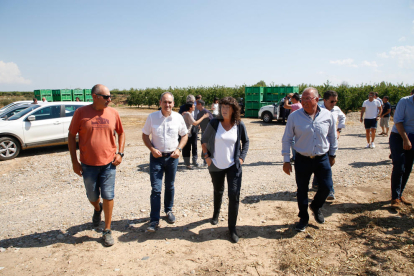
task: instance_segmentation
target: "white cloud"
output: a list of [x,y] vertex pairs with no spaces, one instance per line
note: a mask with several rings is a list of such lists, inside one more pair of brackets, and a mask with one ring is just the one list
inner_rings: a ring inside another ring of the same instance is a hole
[[404,37],[402,37],[397,41],[402,42],[406,41],[406,37],[402,36]]
[[399,67],[406,68],[408,68],[414,65],[414,46],[401,46],[397,47],[392,47],[388,54],[392,58],[398,59]]
[[0,61],[0,83],[13,84],[30,84],[31,82],[32,81],[26,79],[21,76],[21,73],[16,63],[11,62],[5,63],[7,62]]
[[345,65],[343,66],[355,67],[355,68],[359,66],[355,64],[354,65],[354,60],[350,58],[342,60],[333,60],[335,61],[331,60],[330,63],[331,64],[336,64],[341,66]]
[[378,64],[374,61],[370,62],[368,61],[363,61],[361,64],[361,66],[370,67],[376,67],[374,68],[378,67]]
[[378,57],[385,58],[389,58],[389,57],[386,52],[382,52],[384,53],[377,54]]

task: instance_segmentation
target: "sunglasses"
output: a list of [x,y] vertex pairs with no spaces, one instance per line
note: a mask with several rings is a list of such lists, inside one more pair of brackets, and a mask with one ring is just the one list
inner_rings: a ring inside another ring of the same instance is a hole
[[333,101],[335,100],[329,102],[332,104],[335,103],[339,102],[337,101]]
[[98,96],[102,96],[105,100],[109,100],[107,99],[111,98],[111,95],[108,95],[96,94]]

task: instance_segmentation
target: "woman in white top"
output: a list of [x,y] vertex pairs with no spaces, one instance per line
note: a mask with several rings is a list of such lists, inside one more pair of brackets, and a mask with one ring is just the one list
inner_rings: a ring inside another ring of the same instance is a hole
[[186,144],[183,149],[183,157],[186,168],[191,170],[194,168],[190,164],[190,153],[192,149],[193,157],[193,165],[198,167],[197,160],[197,131],[192,131],[192,127],[200,124],[204,119],[208,117],[208,113],[204,114],[199,120],[195,121],[193,117],[192,112],[194,111],[195,107],[193,102],[189,102],[184,105],[184,112],[182,113],[186,126],[188,130],[188,140]]
[[213,103],[211,107],[213,117],[216,118],[219,113],[219,107],[218,98],[215,97]]
[[216,225],[218,221],[224,188],[224,181],[227,176],[229,205],[228,218],[228,226],[231,240],[237,244],[239,237],[236,231],[236,225],[238,213],[242,174],[242,170],[241,166],[244,162],[248,150],[249,144],[246,128],[240,117],[240,108],[236,100],[231,97],[226,97],[220,100],[220,111],[218,116],[210,121],[202,137],[202,143],[203,155],[208,165],[209,172],[211,176],[214,189],[214,210],[211,224]]

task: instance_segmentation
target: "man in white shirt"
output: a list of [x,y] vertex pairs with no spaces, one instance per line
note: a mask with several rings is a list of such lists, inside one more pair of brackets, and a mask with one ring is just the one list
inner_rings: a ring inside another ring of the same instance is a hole
[[[382,106],[380,102],[374,99],[375,94],[374,92],[370,92],[368,98],[368,100],[365,100],[362,106],[361,112],[360,123],[364,122],[366,132],[366,136],[367,142],[366,148],[375,148],[374,139],[375,141],[375,136],[377,125],[377,121],[379,118],[379,114],[381,114],[382,110]],[[371,143],[370,142],[370,133],[372,138]],[[365,112],[365,118],[363,121],[364,114]]]
[[[172,111],[174,104],[174,97],[171,92],[164,92],[161,96],[160,102],[161,110],[151,113],[148,117],[142,131],[142,138],[145,144],[151,152],[150,157],[150,177],[152,189],[150,200],[151,200],[150,224],[146,231],[150,232],[154,232],[159,228],[159,224],[161,204],[161,195],[163,174],[165,174],[164,210],[167,215],[165,220],[169,223],[175,223],[175,217],[172,211],[174,200],[174,186],[175,176],[179,159],[182,149],[186,144],[188,139],[186,126],[183,118],[179,113]],[[182,136],[180,142],[178,142],[178,136]],[[153,138],[150,140],[149,135]]]

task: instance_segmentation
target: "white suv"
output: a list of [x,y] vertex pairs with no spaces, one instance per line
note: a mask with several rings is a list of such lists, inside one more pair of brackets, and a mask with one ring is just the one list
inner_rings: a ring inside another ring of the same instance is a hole
[[34,104],[5,120],[0,122],[0,160],[7,160],[12,159],[18,156],[20,150],[24,149],[54,145],[67,144],[68,129],[73,115],[76,109],[82,106],[92,104],[89,102],[51,102],[49,103],[42,103]]

